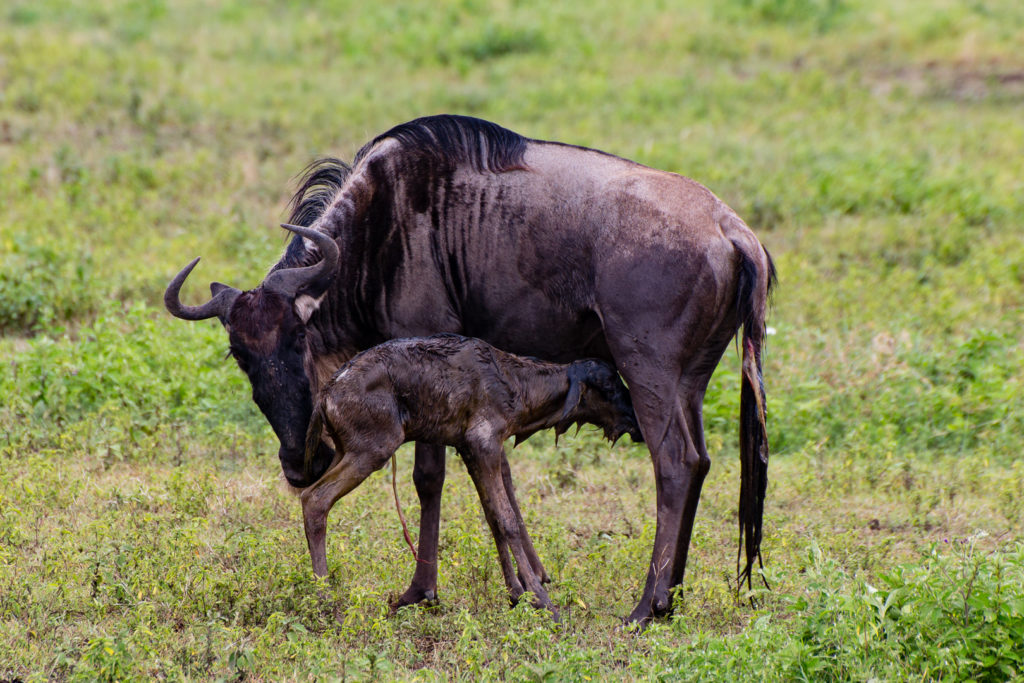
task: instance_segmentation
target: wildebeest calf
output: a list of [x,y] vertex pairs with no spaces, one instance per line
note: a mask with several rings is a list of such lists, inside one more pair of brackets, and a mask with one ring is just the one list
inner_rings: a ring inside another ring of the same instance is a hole
[[542,585],[548,580],[522,521],[503,451],[503,442],[514,435],[517,442],[542,429],[555,428],[559,434],[575,423],[597,424],[613,442],[627,432],[636,442],[642,439],[628,393],[613,366],[601,360],[581,360],[565,365],[505,353],[479,340],[449,334],[422,338],[392,340],[356,355],[321,389],[307,436],[307,460],[314,456],[324,429],[332,439],[339,458],[321,478],[301,493],[305,530],[315,574],[327,574],[325,538],[326,516],[335,502],[384,465],[403,442],[414,441],[454,446],[462,457],[478,491],[485,516],[493,534],[510,599],[516,601],[527,590],[535,595],[535,604],[557,613]]

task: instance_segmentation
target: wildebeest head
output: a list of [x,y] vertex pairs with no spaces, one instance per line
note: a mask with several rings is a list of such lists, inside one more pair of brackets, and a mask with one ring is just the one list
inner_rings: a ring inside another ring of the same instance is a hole
[[308,486],[321,476],[333,459],[333,452],[323,443],[308,472],[303,471],[306,431],[312,412],[312,390],[306,363],[306,324],[312,309],[298,306],[296,302],[302,297],[317,299],[323,295],[337,271],[339,251],[333,239],[321,232],[297,226],[282,225],[287,229],[313,241],[320,251],[321,260],[313,266],[277,270],[269,274],[258,288],[244,292],[217,282],[210,284],[212,299],[201,306],[185,306],[179,299],[180,288],[199,260],[195,259],[175,276],[165,292],[164,301],[169,313],[186,320],[199,320],[217,317],[228,331],[231,354],[250,380],[253,398],[269,422],[280,442],[279,457],[285,477],[291,485],[298,487]]
[[556,428],[558,432],[564,431],[573,422],[595,424],[603,429],[605,437],[614,443],[624,434],[629,434],[634,442],[643,442],[643,437],[639,428],[628,390],[622,382],[615,368],[605,361],[593,359],[574,361],[568,368],[569,387],[561,419]]

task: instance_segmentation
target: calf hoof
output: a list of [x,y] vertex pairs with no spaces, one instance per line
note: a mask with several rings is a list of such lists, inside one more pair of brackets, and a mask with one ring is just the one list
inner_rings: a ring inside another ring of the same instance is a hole
[[524,592],[514,597],[510,593],[509,600],[510,607],[516,607],[525,595],[531,595],[530,604],[531,607],[538,610],[547,610],[551,615],[554,622],[559,624],[560,620],[560,613],[546,593],[538,594]]

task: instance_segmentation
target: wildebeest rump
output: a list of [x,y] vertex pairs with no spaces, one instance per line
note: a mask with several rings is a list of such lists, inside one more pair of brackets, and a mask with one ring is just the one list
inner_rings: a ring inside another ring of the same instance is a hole
[[[279,457],[287,479],[296,486],[310,485],[329,465],[334,454],[322,443],[309,477],[302,474],[303,440],[312,409],[312,393],[354,353],[393,338],[452,332],[483,339],[502,350],[562,362],[593,356],[613,362],[626,381],[655,469],[657,512],[655,540],[644,591],[629,619],[640,623],[671,609],[671,588],[681,584],[699,496],[710,462],[705,446],[701,410],[708,380],[730,341],[742,325],[740,535],[747,559],[739,574],[749,582],[759,552],[768,456],[761,363],[767,300],[775,275],[770,257],[743,221],[711,192],[695,181],[590,149],[525,138],[492,123],[466,117],[436,116],[401,124],[366,144],[351,167],[332,159],[312,166],[293,201],[292,221],[312,227],[295,238],[259,288],[242,292],[214,283],[212,300],[199,307],[182,306],[177,294],[193,262],[169,286],[164,300],[171,313],[189,319],[218,316],[230,333],[231,351],[252,382],[253,396],[280,439]],[[420,564],[400,602],[411,603],[435,593],[439,508],[445,467],[443,447],[418,443],[413,477],[421,502]]]
[[558,613],[542,584],[548,579],[519,512],[503,447],[504,441],[515,435],[517,443],[542,429],[555,428],[559,434],[574,424],[591,423],[600,427],[611,442],[628,432],[636,442],[643,439],[627,391],[613,366],[602,360],[576,360],[566,366],[505,353],[477,339],[448,334],[389,341],[356,355],[322,388],[315,403],[307,441],[307,461],[315,459],[323,433],[329,434],[339,459],[321,478],[301,492],[305,530],[316,575],[327,575],[325,540],[327,515],[334,503],[387,463],[401,443],[414,440],[454,446],[461,455],[476,486],[496,547],[510,599],[515,603],[527,590],[534,594],[534,604]]

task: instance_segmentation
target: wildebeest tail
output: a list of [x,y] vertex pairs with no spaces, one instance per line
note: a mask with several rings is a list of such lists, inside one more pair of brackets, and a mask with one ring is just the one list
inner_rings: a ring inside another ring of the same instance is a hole
[[[738,512],[740,543],[737,560],[738,584],[746,580],[748,588],[752,587],[752,577],[755,561],[763,566],[760,549],[765,494],[767,489],[769,451],[766,424],[766,399],[763,381],[762,356],[766,332],[765,320],[770,294],[776,279],[775,268],[768,253],[737,217],[734,231],[741,226],[744,233],[741,238],[732,240],[739,255],[739,273],[737,287],[737,308],[742,326],[742,366],[740,420],[741,481]],[[745,562],[741,568],[740,553],[745,554]]]
[[324,423],[323,406],[322,402],[318,401],[314,407],[307,431],[305,446],[305,451],[303,465],[303,475],[306,480],[311,479],[312,469],[312,464],[317,454],[322,435]]

